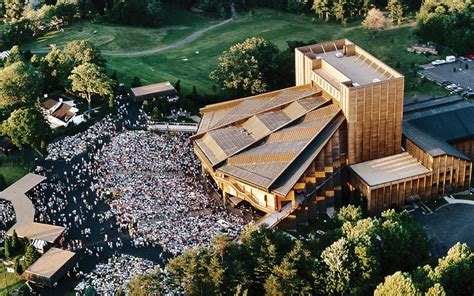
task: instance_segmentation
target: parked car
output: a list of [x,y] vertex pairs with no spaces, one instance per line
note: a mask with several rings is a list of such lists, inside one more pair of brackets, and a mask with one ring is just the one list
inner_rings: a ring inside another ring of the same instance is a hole
[[442,60],[438,59],[439,60],[436,60],[430,63],[434,66],[441,65],[446,63],[446,60]]
[[454,63],[456,61],[456,57],[452,55],[448,56],[446,56],[446,62],[449,63]]
[[474,92],[472,91],[464,91],[466,92],[461,93],[462,96],[467,99],[474,99]]
[[445,87],[449,90],[453,90],[458,87],[457,85],[453,83],[453,84],[448,85]]

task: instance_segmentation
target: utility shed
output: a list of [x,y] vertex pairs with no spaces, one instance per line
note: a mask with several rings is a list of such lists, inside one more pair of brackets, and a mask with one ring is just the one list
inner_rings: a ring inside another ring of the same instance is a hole
[[404,205],[406,197],[413,197],[415,196],[424,197],[430,188],[432,172],[407,152],[398,154],[357,164],[351,165],[351,174],[350,179],[352,184],[363,191],[362,194],[368,198],[368,208],[378,211],[394,206],[400,206]]
[[62,278],[67,271],[74,265],[74,259],[76,253],[56,248],[51,248],[22,274],[22,278],[25,280],[41,286],[47,286],[51,287]]
[[155,98],[164,97],[176,97],[178,94],[176,90],[170,82],[166,80],[166,82],[159,83],[150,85],[133,88],[131,90],[131,96],[134,102],[139,102]]

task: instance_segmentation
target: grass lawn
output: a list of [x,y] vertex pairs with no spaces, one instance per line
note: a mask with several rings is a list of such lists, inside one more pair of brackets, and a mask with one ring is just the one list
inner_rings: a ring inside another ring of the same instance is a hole
[[8,291],[11,292],[25,285],[24,283],[16,274],[12,273],[8,273],[4,271],[3,266],[4,265],[0,265],[0,296],[6,296],[7,294],[7,282],[8,284]]
[[426,206],[430,208],[433,212],[434,211],[440,207],[445,204],[447,204],[447,202],[444,198],[440,197],[442,198],[437,198],[424,202]]
[[[276,44],[282,49],[286,49],[286,40],[307,40],[314,39],[321,41],[343,38],[349,38],[394,68],[398,68],[403,73],[407,75],[415,64],[425,64],[435,57],[428,58],[422,55],[418,55],[406,52],[406,47],[416,41],[413,35],[414,27],[406,25],[401,28],[379,32],[374,39],[372,33],[362,28],[359,21],[349,23],[345,26],[336,23],[314,22],[311,17],[279,12],[271,10],[258,10],[252,15],[239,16],[236,20],[209,32],[197,40],[180,48],[167,51],[160,54],[130,59],[122,58],[109,58],[109,67],[119,74],[119,78],[128,82],[137,74],[146,83],[151,83],[166,80],[174,82],[181,78],[183,90],[190,91],[194,84],[200,93],[212,93],[213,82],[209,78],[209,74],[216,66],[218,62],[218,56],[232,45],[253,36],[260,36]],[[406,95],[424,95],[433,96],[445,94],[445,90],[430,82],[424,83],[420,90],[407,80],[406,87]]]
[[166,26],[155,28],[148,28],[109,24],[95,23],[88,21],[75,23],[63,30],[52,31],[33,42],[21,47],[25,49],[38,50],[49,50],[50,44],[55,44],[60,47],[73,40],[89,40],[105,52],[126,52],[149,49],[169,44],[183,38],[197,30],[210,25],[219,21],[203,14],[195,13],[171,7],[166,7],[168,13],[164,17],[164,22]]
[[[260,36],[276,44],[282,49],[287,49],[286,40],[311,40],[324,41],[342,38],[347,38],[355,42],[391,66],[397,69],[407,76],[405,90],[408,96],[425,96],[432,97],[446,94],[445,90],[430,82],[419,84],[420,79],[413,75],[416,64],[424,64],[438,57],[427,57],[406,52],[406,47],[414,43],[417,39],[413,36],[414,24],[405,24],[398,28],[378,32],[375,36],[360,25],[360,20],[351,22],[344,26],[333,22],[327,23],[308,16],[304,16],[264,9],[258,9],[251,13],[241,15],[231,22],[210,31],[191,43],[153,55],[137,57],[107,57],[109,70],[116,71],[120,80],[128,84],[134,76],[139,76],[144,84],[168,80],[174,83],[180,78],[183,92],[190,93],[194,84],[200,94],[213,94],[213,82],[208,75],[218,64],[218,56],[232,45],[253,36]],[[212,25],[216,21],[200,14],[177,10],[175,14],[167,14],[169,26],[154,29],[148,28],[135,28],[112,25],[94,24],[87,22],[73,25],[64,32],[54,32],[27,46],[27,48],[42,48],[52,43],[62,44],[73,39],[88,39],[94,42],[104,51],[129,52],[148,49],[173,42],[203,27]],[[91,34],[96,29],[98,34]]]
[[474,200],[474,194],[470,195],[472,194],[461,194],[459,195],[453,195],[454,198],[457,199],[470,200]]
[[3,175],[8,186],[10,185],[22,177],[27,173],[27,171],[23,166],[17,165],[7,165],[4,164],[0,165],[0,175]]

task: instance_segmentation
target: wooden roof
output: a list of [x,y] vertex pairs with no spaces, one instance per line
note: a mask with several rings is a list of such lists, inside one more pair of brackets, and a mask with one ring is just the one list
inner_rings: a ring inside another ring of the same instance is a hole
[[[339,107],[334,104],[312,111],[307,114],[297,122],[279,130],[271,134],[256,145],[231,157],[227,160],[226,164],[218,169],[226,174],[267,189],[270,190],[277,179],[286,174],[286,171],[291,165],[306,149],[333,120],[340,111]],[[286,195],[290,191],[282,190],[280,194]],[[294,184],[291,183],[290,190]]]
[[193,137],[194,143],[204,161],[220,172],[269,191],[273,188],[277,189],[276,193],[286,195],[297,181],[290,172],[300,172],[293,164],[297,162],[300,167],[305,166],[305,161],[299,160],[303,154],[311,158],[318,147],[324,145],[326,138],[331,136],[337,128],[345,119],[341,114],[336,128],[330,133],[324,132],[340,113],[340,108],[324,98],[318,90],[308,85],[284,89],[263,95],[212,105],[202,109],[203,117],[198,134]]
[[361,163],[355,164],[350,166],[352,170],[370,186],[374,186],[387,183],[394,182],[419,176],[430,173],[430,170],[424,166],[407,152],[402,153]]
[[27,280],[39,283],[46,283],[47,285],[51,285],[58,281],[62,275],[61,273],[65,273],[66,271],[64,267],[69,265],[73,259],[76,253],[56,248],[51,248],[26,270],[22,276]]
[[61,236],[65,229],[64,227],[40,223],[33,222],[26,224],[13,226],[8,232],[10,236],[13,232],[15,230],[19,238],[24,238],[42,240],[46,241],[52,244]]
[[158,94],[162,92],[176,92],[175,87],[174,89],[173,85],[168,81],[160,83],[137,87],[131,89],[132,93],[137,97],[141,96],[154,94]]
[[[329,101],[321,96],[321,93],[308,86],[292,88],[281,91],[270,96],[259,97],[256,102],[251,98],[247,101],[240,99],[238,104],[230,102],[226,105],[219,104],[223,109],[216,109],[212,107],[210,112],[205,112],[199,128],[198,134],[193,137],[195,143],[205,155],[209,162],[214,166],[218,165],[230,157],[253,145],[278,130],[294,122],[311,111],[329,103]],[[229,114],[215,121],[215,112],[220,112],[223,110]]]

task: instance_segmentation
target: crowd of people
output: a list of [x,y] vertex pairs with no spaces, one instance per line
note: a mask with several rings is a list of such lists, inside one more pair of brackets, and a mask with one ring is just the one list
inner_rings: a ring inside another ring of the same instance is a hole
[[100,143],[114,131],[115,127],[112,122],[110,116],[108,116],[91,126],[84,132],[69,136],[64,136],[61,140],[50,143],[47,147],[47,153],[46,160],[63,160],[70,161],[77,156],[84,154],[93,147],[96,143]]
[[110,200],[111,209],[114,214],[121,229],[128,229],[132,237],[143,239],[137,241],[150,246],[160,245],[173,254],[180,253],[186,249],[209,243],[216,234],[225,232],[231,237],[238,237],[245,221],[241,217],[228,212],[208,195],[203,184],[199,179],[200,169],[189,139],[189,135],[181,134],[158,134],[146,131],[125,131],[112,138],[110,144],[103,147],[96,157],[99,167],[99,182],[94,188],[100,196],[104,196]]
[[98,264],[92,272],[83,275],[81,282],[76,286],[75,290],[81,293],[85,291],[89,287],[94,288],[98,295],[110,296],[117,295],[117,292],[121,291],[127,296],[127,284],[137,275],[153,272],[160,267],[152,261],[124,254],[118,254],[110,257],[107,262]]
[[[36,208],[36,221],[66,227],[65,234],[60,243],[65,248],[80,253],[81,259],[78,267],[69,276],[90,283],[100,291],[110,291],[126,283],[125,279],[142,272],[138,266],[149,267],[149,263],[128,255],[114,256],[106,265],[99,265],[93,273],[84,276],[82,265],[87,261],[102,262],[112,254],[133,254],[134,250],[148,250],[140,247],[154,248],[154,261],[160,262],[170,254],[162,253],[162,249],[176,255],[189,248],[209,243],[216,234],[225,233],[232,237],[238,237],[244,225],[243,218],[229,212],[218,202],[208,195],[200,174],[201,170],[194,154],[188,134],[159,134],[140,129],[146,124],[146,115],[140,108],[134,116],[129,116],[129,103],[118,102],[117,116],[107,116],[84,132],[58,140],[47,147],[48,155],[44,160],[39,160],[35,172],[48,178],[27,193]],[[12,210],[8,205],[0,204],[2,222],[10,221]],[[118,270],[120,266],[129,271],[121,272],[124,276],[110,284],[112,274]]]
[[4,241],[2,239],[4,236],[6,232],[12,225],[15,222],[16,218],[14,209],[11,203],[8,201],[0,199],[0,241]]

